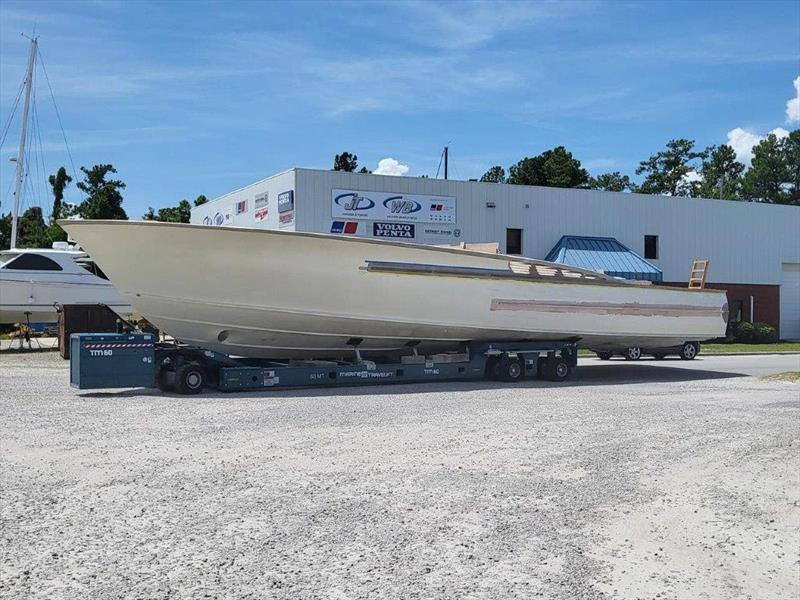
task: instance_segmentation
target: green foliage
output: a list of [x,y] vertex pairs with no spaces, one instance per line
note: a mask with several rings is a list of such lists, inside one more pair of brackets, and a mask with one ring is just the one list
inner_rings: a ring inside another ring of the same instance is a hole
[[784,199],[785,203],[789,204],[800,205],[800,128],[791,132],[784,142],[784,152],[787,165],[787,184]]
[[484,173],[480,179],[481,182],[500,183],[506,183],[506,174],[504,169],[500,166],[493,166],[485,173]]
[[0,214],[0,250],[9,249],[10,245],[12,222],[12,216],[10,212],[6,214]]
[[694,151],[695,141],[686,139],[673,139],[668,142],[666,149],[655,154],[645,161],[641,161],[639,167],[635,170],[637,175],[646,174],[645,178],[638,191],[647,194],[662,194],[674,196],[696,196],[699,191],[699,182],[687,180],[687,175],[692,171],[698,170],[692,161],[703,160],[708,156],[708,150],[702,151]]
[[54,199],[51,217],[51,223],[61,218],[63,198],[64,198],[64,191],[68,184],[72,181],[72,177],[67,174],[66,170],[62,165],[55,175],[49,175],[49,182],[51,186]]
[[576,159],[562,145],[532,158],[525,157],[516,164],[510,167],[507,184],[532,185],[568,188],[584,187],[589,182],[589,176],[587,171],[581,167],[581,163]]
[[110,179],[105,179],[109,173],[117,173],[116,169],[110,164],[100,164],[88,169],[82,166],[81,170],[85,176],[83,181],[77,183],[77,187],[88,196],[80,205],[77,212],[83,219],[107,219],[128,220],[127,215],[122,207],[123,197],[120,190],[126,187],[125,183],[120,180]]
[[735,342],[746,343],[772,343],[778,341],[778,336],[775,327],[761,322],[751,323],[744,321],[740,321],[736,326],[733,331]]
[[206,196],[201,194],[194,200],[194,205],[195,207],[200,206],[208,202],[208,200]]
[[756,342],[761,343],[772,343],[778,341],[778,337],[776,328],[768,324],[758,322],[754,324]]
[[783,203],[785,193],[782,186],[789,178],[789,171],[786,159],[785,143],[774,134],[770,134],[753,148],[753,156],[751,167],[746,174],[743,183],[743,193],[747,198],[771,203]]
[[165,222],[184,223],[189,223],[191,214],[191,205],[186,199],[182,199],[176,207],[172,207],[162,208],[156,213],[153,207],[149,207],[148,211],[143,217],[144,220],[148,220]]
[[740,199],[740,193],[742,182],[742,175],[746,166],[737,161],[734,149],[726,144],[717,147],[713,146],[707,149],[708,155],[702,164],[701,170],[702,180],[699,184],[698,195],[702,197],[735,200]]
[[27,209],[19,218],[18,223],[17,247],[22,248],[48,248],[52,246],[48,235],[48,228],[44,219],[41,207],[36,206]]
[[753,342],[755,331],[752,323],[745,321],[741,321],[734,327],[733,332],[734,340],[738,342],[747,343]]
[[370,174],[371,172],[366,167],[362,167],[358,172],[362,174]]
[[345,151],[340,154],[336,154],[334,162],[333,169],[335,171],[354,172],[357,167],[357,155]]
[[588,187],[592,189],[615,192],[622,192],[626,190],[635,191],[635,186],[627,175],[622,175],[617,170],[616,172],[606,173],[590,178]]

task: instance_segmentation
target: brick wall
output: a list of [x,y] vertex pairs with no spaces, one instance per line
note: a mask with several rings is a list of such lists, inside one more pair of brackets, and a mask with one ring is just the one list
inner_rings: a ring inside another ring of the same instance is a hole
[[[728,299],[729,307],[733,310],[736,301],[741,301],[742,309],[742,320],[750,321],[750,297],[753,296],[753,321],[762,322],[774,326],[780,335],[779,327],[780,321],[780,286],[773,285],[734,284],[718,283],[707,283],[706,288],[726,290]],[[679,287],[687,287],[687,282],[664,283],[664,284]]]

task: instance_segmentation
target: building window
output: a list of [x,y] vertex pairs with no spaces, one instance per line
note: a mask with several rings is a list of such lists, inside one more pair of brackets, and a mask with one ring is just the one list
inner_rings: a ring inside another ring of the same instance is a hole
[[509,228],[506,234],[506,254],[515,255],[522,255],[522,230]]
[[644,235],[644,259],[658,259],[658,236],[654,235]]
[[22,253],[13,260],[5,264],[4,268],[10,270],[25,270],[48,271],[61,271],[62,269],[60,265],[54,261],[42,255],[27,253]]

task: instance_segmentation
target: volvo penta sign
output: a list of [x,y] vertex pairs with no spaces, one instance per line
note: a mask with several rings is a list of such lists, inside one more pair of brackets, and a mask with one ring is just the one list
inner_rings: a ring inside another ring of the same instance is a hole
[[332,218],[342,218],[362,220],[428,223],[456,223],[456,197],[407,194],[401,194],[389,192],[371,192],[352,190],[332,189]]

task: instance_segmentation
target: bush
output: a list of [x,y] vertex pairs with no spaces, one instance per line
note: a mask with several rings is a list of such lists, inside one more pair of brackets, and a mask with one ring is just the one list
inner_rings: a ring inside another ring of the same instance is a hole
[[761,343],[773,343],[778,341],[777,331],[776,331],[775,327],[765,323],[754,323],[755,335],[755,341]]
[[744,321],[740,321],[736,326],[734,330],[734,340],[738,342],[751,343],[754,341],[755,333],[755,328],[751,323]]
[[774,327],[768,324],[759,322],[753,323],[742,321],[737,324],[733,332],[735,341],[743,343],[773,343],[778,341],[777,331]]

